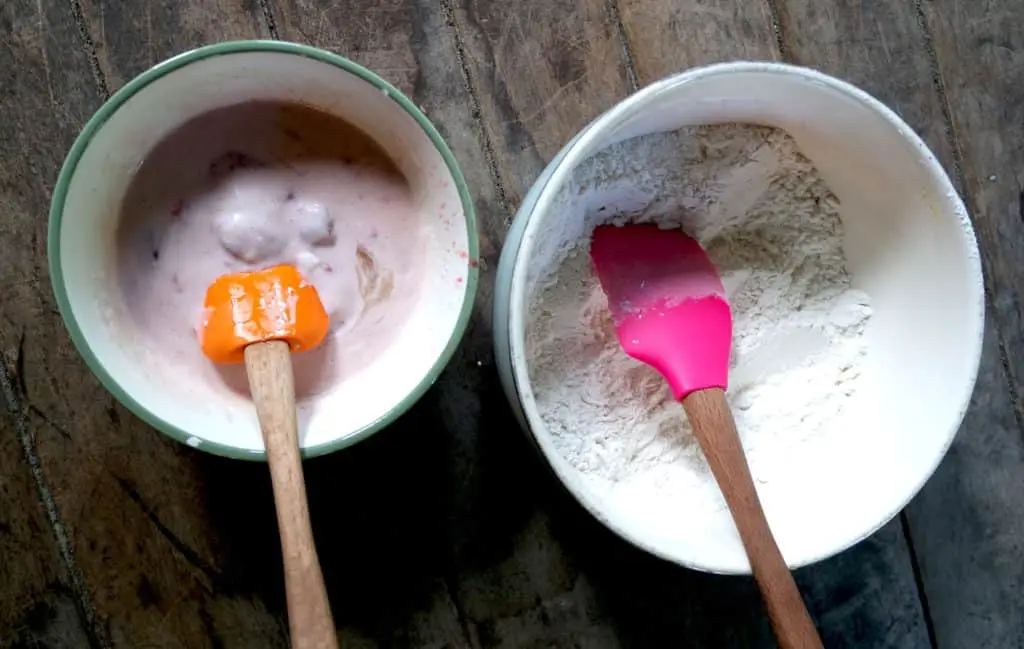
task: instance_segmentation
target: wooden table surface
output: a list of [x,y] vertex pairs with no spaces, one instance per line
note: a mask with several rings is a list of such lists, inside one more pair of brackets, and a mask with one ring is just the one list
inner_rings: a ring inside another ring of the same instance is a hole
[[837,557],[798,572],[798,580],[828,647],[1024,648],[1024,448],[1022,440],[1024,229],[1024,3],[1008,0],[3,0],[0,7],[0,307],[0,591],[0,648],[258,648],[287,646],[279,552],[266,466],[214,458],[168,440],[137,420],[100,388],[68,341],[50,291],[45,252],[48,203],[59,165],[77,131],[110,93],[155,62],[198,45],[228,39],[273,38],[312,43],[372,67],[414,98],[445,134],[469,178],[481,219],[483,274],[474,323],[446,373],[409,416],[365,444],[307,464],[315,528],[343,647],[460,648],[771,647],[773,642],[752,581],[694,573],[651,558],[612,536],[561,491],[516,427],[499,387],[491,349],[491,295],[499,251],[513,211],[546,161],[586,122],[644,84],[697,64],[734,59],[782,60],[812,66],[856,83],[886,102],[920,132],[952,175],[971,210],[983,254],[989,300],[984,356],[972,407],[946,461],[906,511],[872,537]]

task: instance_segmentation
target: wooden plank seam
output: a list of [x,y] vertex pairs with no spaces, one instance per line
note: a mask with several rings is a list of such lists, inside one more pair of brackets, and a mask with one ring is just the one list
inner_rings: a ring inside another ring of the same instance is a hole
[[6,364],[0,361],[0,387],[8,413],[13,419],[25,461],[29,468],[40,501],[43,506],[63,564],[69,578],[78,611],[93,649],[111,649],[111,644],[97,618],[96,612],[82,573],[75,560],[72,545],[62,520],[52,491],[44,474],[27,419],[23,400],[17,391],[10,371]]

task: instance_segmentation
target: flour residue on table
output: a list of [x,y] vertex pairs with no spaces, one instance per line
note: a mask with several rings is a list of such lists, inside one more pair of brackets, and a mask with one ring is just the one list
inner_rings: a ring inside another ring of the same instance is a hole
[[778,465],[789,447],[826,432],[840,418],[856,391],[867,349],[863,334],[871,314],[869,296],[852,286],[843,254],[843,230],[836,198],[790,136],[780,130],[748,125],[717,125],[637,138],[609,148],[582,165],[560,197],[568,218],[557,220],[545,237],[529,287],[533,300],[526,341],[532,389],[541,415],[560,454],[612,497],[642,501],[714,486],[681,407],[658,372],[626,355],[619,346],[603,292],[591,271],[588,251],[590,234],[598,224],[653,221],[665,227],[681,227],[703,244],[720,271],[733,312],[734,330],[728,396],[755,478],[761,466]]

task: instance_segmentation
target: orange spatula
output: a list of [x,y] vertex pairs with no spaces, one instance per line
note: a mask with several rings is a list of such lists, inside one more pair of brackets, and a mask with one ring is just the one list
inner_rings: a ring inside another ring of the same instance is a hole
[[781,649],[822,649],[822,643],[765,518],[725,395],[732,330],[731,312],[718,272],[699,243],[677,230],[664,230],[652,225],[631,225],[622,227],[602,226],[596,229],[591,242],[591,258],[607,298],[620,343],[627,354],[655,368],[662,374],[683,406],[735,522]]
[[264,440],[270,469],[283,556],[291,644],[294,649],[338,649],[336,633],[311,529],[299,448],[291,352],[314,348],[323,340],[328,330],[329,318],[314,287],[306,283],[295,267],[284,265],[259,271],[227,275],[217,279],[207,290],[200,340],[203,352],[216,363],[245,363],[251,392]]

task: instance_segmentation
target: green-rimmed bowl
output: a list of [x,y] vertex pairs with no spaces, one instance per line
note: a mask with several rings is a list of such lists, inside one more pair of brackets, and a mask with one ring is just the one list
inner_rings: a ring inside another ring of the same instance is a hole
[[405,412],[434,382],[454,352],[470,318],[477,282],[478,239],[471,196],[453,155],[436,128],[408,98],[373,72],[340,56],[303,45],[273,41],[239,41],[207,46],[176,56],[139,75],[111,97],[89,121],[73,145],[58,176],[49,218],[48,249],[51,278],[59,309],[73,341],[93,373],[114,396],[144,421],[177,440],[210,453],[244,459],[264,459],[264,448],[251,402],[244,396],[189,376],[161,356],[161,350],[135,328],[118,281],[115,239],[121,202],[140,164],[159,141],[187,121],[210,110],[248,101],[296,102],[334,114],[364,131],[388,153],[409,181],[424,217],[426,270],[423,296],[393,344],[357,376],[298,404],[303,452],[307,458],[341,449],[373,434]]

